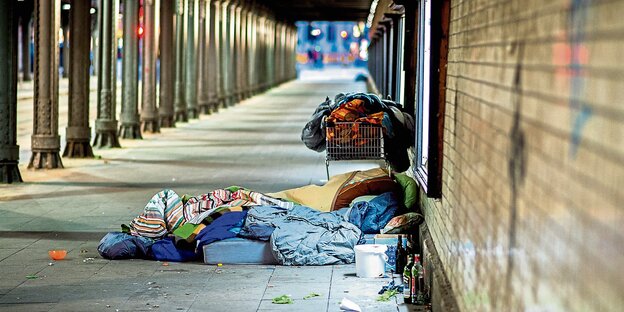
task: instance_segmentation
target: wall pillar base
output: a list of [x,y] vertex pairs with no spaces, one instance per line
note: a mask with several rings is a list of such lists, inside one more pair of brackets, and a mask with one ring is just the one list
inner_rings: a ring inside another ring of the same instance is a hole
[[97,148],[119,148],[121,147],[118,139],[117,132],[118,131],[102,131],[100,132],[96,132],[96,135],[94,141],[93,146]]
[[64,168],[61,159],[60,155],[58,150],[33,150],[31,158],[27,167],[29,169],[59,169]]
[[130,123],[122,123],[122,124],[119,130],[119,137],[123,139],[142,139],[142,137],[140,129],[140,124],[137,122],[132,122]]
[[15,183],[19,183],[23,182],[19,169],[18,165],[18,161],[12,161],[4,160],[0,162],[0,183],[9,183],[7,184]]
[[187,113],[188,119],[195,119],[199,118],[199,116],[198,109],[194,107],[192,108],[187,108]]
[[176,112],[175,115],[175,121],[178,122],[188,122],[188,116],[186,111],[182,111],[180,112]]
[[74,158],[93,158],[94,156],[92,148],[88,139],[78,140],[67,139],[66,145],[65,149],[63,153],[63,157]]
[[175,126],[175,122],[174,117],[173,115],[169,116],[165,116],[161,115],[160,118],[160,127],[163,128],[174,128]]
[[144,119],[146,120],[142,120],[142,131],[146,133],[160,133],[160,124],[158,120],[159,119]]

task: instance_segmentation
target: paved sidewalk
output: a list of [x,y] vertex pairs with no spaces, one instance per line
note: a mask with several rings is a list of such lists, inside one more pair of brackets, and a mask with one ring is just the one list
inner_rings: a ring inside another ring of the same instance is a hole
[[[162,262],[138,260],[111,261],[100,258],[96,249],[98,241],[106,232],[119,230],[119,225],[128,222],[141,212],[148,198],[163,188],[171,188],[180,193],[196,194],[231,185],[240,185],[263,192],[267,192],[322,182],[325,178],[324,155],[308,150],[299,139],[301,129],[317,105],[327,96],[346,91],[364,91],[365,86],[350,79],[324,80],[318,77],[333,77],[332,72],[314,72],[315,79],[291,82],[217,113],[168,129],[163,129],[161,134],[145,135],[143,140],[121,140],[122,149],[96,150],[99,159],[62,159],[66,169],[33,171],[25,169],[30,152],[30,132],[32,128],[32,106],[27,99],[19,102],[18,126],[21,161],[20,166],[25,184],[0,185],[0,273],[0,311],[252,311],[277,310],[300,311],[336,311],[343,296],[359,303],[365,311],[406,311],[407,306],[393,302],[376,302],[377,292],[389,279],[360,279],[354,276],[355,266],[293,267],[237,265],[211,266],[200,263],[170,263],[166,266]],[[331,163],[331,174],[371,165],[347,163]],[[48,258],[47,251],[54,248],[68,249],[68,259],[54,262]],[[296,300],[294,305],[271,304],[272,297],[288,293]],[[66,122],[67,99],[61,97],[61,134]],[[307,300],[302,297],[314,291],[322,296]]]

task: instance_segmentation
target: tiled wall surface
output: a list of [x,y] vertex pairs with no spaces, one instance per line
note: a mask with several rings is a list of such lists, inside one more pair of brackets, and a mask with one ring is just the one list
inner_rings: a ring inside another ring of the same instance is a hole
[[452,0],[451,6],[450,42],[445,120],[443,172],[443,199],[437,200],[423,198],[423,208],[435,245],[463,311],[623,311],[624,301],[624,1],[570,0]]

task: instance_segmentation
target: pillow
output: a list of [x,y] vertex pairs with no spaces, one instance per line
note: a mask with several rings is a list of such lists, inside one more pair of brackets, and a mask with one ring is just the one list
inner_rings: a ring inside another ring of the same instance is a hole
[[350,203],[357,197],[365,195],[379,195],[388,192],[393,192],[396,194],[400,194],[400,189],[396,182],[388,176],[388,172],[380,168],[370,169],[372,170],[354,172],[354,173],[338,190],[332,205],[332,211],[340,209],[345,207],[349,207]]
[[397,173],[394,177],[396,181],[401,187],[403,195],[402,197],[404,204],[408,211],[416,210],[415,208],[418,202],[419,195],[418,186],[417,182],[413,179],[405,174]]
[[381,231],[382,234],[397,234],[413,232],[417,227],[424,219],[424,218],[421,214],[412,212],[397,216],[391,219],[384,227]]

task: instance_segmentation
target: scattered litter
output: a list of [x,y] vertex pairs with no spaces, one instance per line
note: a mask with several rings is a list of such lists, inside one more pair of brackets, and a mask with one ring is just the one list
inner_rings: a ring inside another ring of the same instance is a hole
[[159,308],[159,305],[153,305],[154,308]]
[[217,265],[218,267],[222,267],[224,265],[222,263],[218,263]]
[[309,299],[314,297],[318,297],[322,295],[313,292],[303,297],[303,299]]
[[222,270],[220,269],[215,269],[215,273],[217,274],[221,274],[222,272]]
[[399,293],[398,290],[394,289],[390,289],[392,290],[385,291],[382,295],[378,296],[377,301],[386,302],[388,301]]
[[382,294],[387,291],[387,290],[392,288],[394,285],[394,280],[391,280],[389,283],[382,287],[380,291],[377,293],[381,295]]
[[340,303],[340,304],[339,308],[343,311],[347,311],[360,312],[362,311],[359,305],[352,301],[346,298],[343,298]]
[[169,266],[169,263],[168,262],[164,262],[163,261],[162,266]]
[[108,304],[105,306],[108,308],[112,307]]
[[[94,155],[94,159],[102,159],[102,156],[100,155]],[[109,305],[108,307],[110,307]]]
[[152,285],[156,283],[157,282],[151,281],[146,284],[148,285]]
[[271,284],[267,284],[267,287],[272,288],[270,287],[274,287],[275,286]]
[[382,287],[378,294],[382,295],[388,291],[394,290],[395,291],[398,293],[402,293],[403,291],[403,285],[395,285],[394,280],[392,280],[386,285]]
[[86,249],[81,249],[80,251],[81,255],[83,253],[88,253],[88,250]]
[[84,261],[82,262],[87,263],[93,263],[95,259],[91,257],[89,257],[82,260]]
[[39,277],[35,275],[27,275],[26,278],[29,279],[36,279]]
[[172,178],[171,181],[174,182],[176,181],[176,178]]
[[66,256],[68,251],[60,249],[58,250],[49,250],[48,253],[51,259],[56,260],[63,260]]
[[275,304],[293,304],[294,302],[290,295],[282,295],[272,299],[272,303]]
[[48,266],[53,266],[54,264],[55,263],[52,262],[48,263]]

